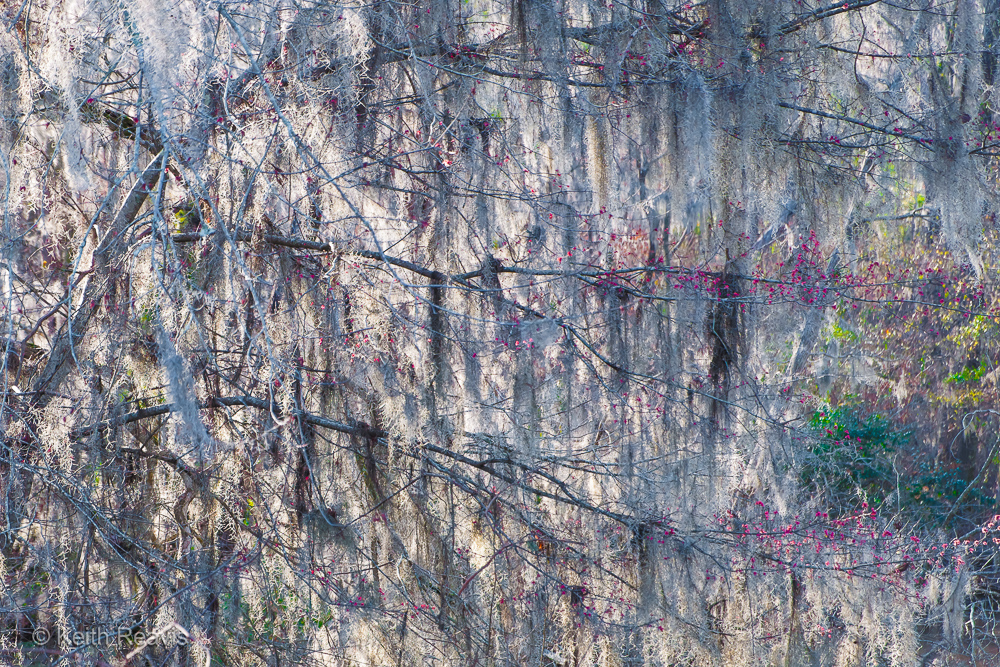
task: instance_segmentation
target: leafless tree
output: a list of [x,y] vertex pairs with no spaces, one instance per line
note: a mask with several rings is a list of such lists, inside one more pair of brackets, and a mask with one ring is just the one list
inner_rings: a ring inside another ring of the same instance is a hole
[[994,298],[997,122],[993,96],[997,10],[994,0],[798,2],[524,0],[264,1],[27,0],[4,4],[0,57],[3,354],[0,553],[4,659],[26,664],[74,664],[857,665],[982,658],[989,653],[996,595],[990,502],[996,494],[996,302]]

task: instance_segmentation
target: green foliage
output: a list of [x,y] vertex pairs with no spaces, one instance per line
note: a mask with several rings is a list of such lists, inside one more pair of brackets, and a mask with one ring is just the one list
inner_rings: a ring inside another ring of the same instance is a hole
[[[805,466],[800,479],[802,486],[816,494],[828,494],[835,507],[854,508],[863,501],[876,508],[891,500],[895,508],[911,510],[911,518],[926,524],[940,523],[960,498],[963,505],[994,506],[995,499],[975,487],[968,489],[969,482],[962,477],[960,468],[954,464],[944,465],[934,462],[924,462],[916,465],[916,471],[896,463],[909,456],[910,433],[896,427],[884,415],[866,414],[859,406],[843,406],[816,411],[809,420],[809,426],[815,437],[814,445],[809,449],[814,458]],[[976,373],[969,370],[970,379]]]
[[858,336],[852,330],[840,327],[838,323],[834,323],[831,329],[832,337],[837,340],[843,342],[854,342],[858,341]]
[[986,367],[981,364],[974,368],[964,368],[959,372],[945,378],[945,382],[959,385],[977,381],[979,381],[985,373]]
[[815,457],[805,468],[802,475],[802,484],[819,492],[826,491],[846,505],[854,505],[858,500],[878,506],[882,504],[895,487],[895,476],[892,459],[897,449],[909,439],[907,433],[894,430],[887,419],[879,415],[866,415],[857,407],[840,407],[815,412],[808,423],[817,438],[809,452]]
[[174,231],[180,231],[187,225],[188,217],[190,212],[181,208],[175,209],[174,218]]
[[920,468],[923,473],[909,484],[906,489],[907,496],[910,501],[925,510],[933,510],[933,515],[949,511],[955,502],[964,494],[963,503],[974,504],[982,506],[995,506],[995,499],[975,487],[967,490],[968,482],[961,477],[961,470],[956,466],[933,466],[923,463]]
[[948,340],[952,342],[957,346],[970,348],[974,347],[978,344],[993,342],[997,329],[996,323],[991,318],[981,315],[977,315],[965,326],[961,326],[953,333],[949,334]]

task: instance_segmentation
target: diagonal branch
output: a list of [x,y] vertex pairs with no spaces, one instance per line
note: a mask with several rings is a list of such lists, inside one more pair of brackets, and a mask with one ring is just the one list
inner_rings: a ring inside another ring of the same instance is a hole
[[98,308],[99,297],[111,268],[124,247],[118,233],[133,221],[161,175],[166,153],[160,152],[151,161],[134,184],[112,224],[94,253],[93,266],[94,277],[87,284],[80,304],[66,331],[57,338],[45,368],[32,389],[37,396],[35,409],[43,410],[52,399],[52,394],[45,391],[56,389],[66,377],[74,364],[73,348],[86,334],[92,317]]
[[780,107],[829,119],[852,124],[860,126],[873,131],[895,137],[900,137],[909,139],[916,142],[922,146],[928,147],[932,140],[926,137],[922,137],[905,132],[892,130],[872,124],[866,122],[859,119],[848,116],[835,114],[784,102],[779,102],[776,104]]
[[855,0],[852,2],[838,2],[812,11],[784,24],[777,29],[777,34],[782,35],[786,35],[797,31],[810,24],[841,13],[853,11],[879,3],[882,0]]

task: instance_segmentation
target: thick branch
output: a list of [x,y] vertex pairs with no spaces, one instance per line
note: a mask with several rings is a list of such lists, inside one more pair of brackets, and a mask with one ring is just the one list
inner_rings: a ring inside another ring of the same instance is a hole
[[94,278],[89,281],[75,315],[70,321],[68,329],[59,336],[54,345],[45,368],[32,390],[38,396],[35,407],[40,410],[44,409],[52,399],[52,395],[45,390],[56,390],[75,363],[74,345],[86,335],[92,317],[101,301],[101,293],[110,270],[124,246],[119,240],[119,232],[133,221],[162,173],[164,157],[162,151],[154,157],[133,186],[112,224],[94,253]]
[[856,0],[853,2],[841,2],[832,4],[825,7],[819,8],[800,17],[784,24],[778,28],[777,34],[782,35],[786,35],[797,31],[810,24],[841,13],[853,11],[881,2],[881,0]]
[[793,104],[782,102],[778,102],[778,106],[784,108],[822,117],[829,119],[852,124],[860,126],[873,131],[895,137],[907,138],[914,141],[923,146],[929,146],[931,139],[926,137],[922,137],[898,130],[891,130],[868,123],[859,119],[848,116],[834,114]]

